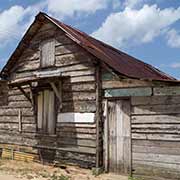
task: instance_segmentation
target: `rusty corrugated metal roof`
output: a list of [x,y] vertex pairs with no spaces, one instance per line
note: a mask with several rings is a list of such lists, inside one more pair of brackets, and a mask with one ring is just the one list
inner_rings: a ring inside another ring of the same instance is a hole
[[[116,49],[111,46],[104,43],[90,36],[85,33],[80,31],[77,29],[58,21],[58,20],[51,17],[44,13],[40,12],[36,17],[37,20],[41,16],[42,16],[48,19],[53,23],[55,24],[65,32],[68,37],[92,54],[96,57],[103,63],[104,63],[110,67],[115,71],[128,77],[142,79],[158,80],[165,81],[172,81],[176,80],[176,79],[166,74],[154,67],[135,58],[121,51]],[[6,69],[8,68],[3,68]]]
[[169,75],[168,75],[154,67],[135,58],[119,50],[96,39],[77,29],[58,21],[58,20],[51,17],[46,14],[42,13],[61,28],[68,34],[70,38],[76,42],[89,52],[105,63],[110,67],[121,74],[122,74],[129,77],[142,79],[163,80],[175,80],[175,78],[174,78]]

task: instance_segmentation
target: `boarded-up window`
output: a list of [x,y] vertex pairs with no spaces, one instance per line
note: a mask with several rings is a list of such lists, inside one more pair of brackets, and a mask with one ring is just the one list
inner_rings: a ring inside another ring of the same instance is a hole
[[43,42],[41,45],[41,67],[46,67],[53,66],[55,62],[55,43],[53,39],[44,41]]
[[39,132],[47,133],[50,134],[54,134],[55,132],[55,123],[56,125],[55,118],[55,96],[53,91],[47,90],[45,90],[40,92],[39,91],[37,103],[38,111],[37,116],[38,124],[38,128]]

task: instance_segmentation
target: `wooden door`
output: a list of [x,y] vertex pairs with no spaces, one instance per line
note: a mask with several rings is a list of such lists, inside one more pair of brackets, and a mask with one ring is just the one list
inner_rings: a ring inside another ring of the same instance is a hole
[[55,132],[55,96],[53,91],[48,90],[44,90],[44,91],[39,92],[38,99],[38,107],[37,120],[38,130],[41,132],[50,134],[54,134]]
[[104,142],[105,146],[104,147],[105,151],[104,156],[105,154],[105,169],[108,171],[117,173],[122,174],[127,174],[131,173],[131,139],[130,118],[130,101],[128,100],[118,100],[116,101],[111,101],[107,102],[106,114],[107,116],[105,122],[105,133],[104,131],[105,137]]

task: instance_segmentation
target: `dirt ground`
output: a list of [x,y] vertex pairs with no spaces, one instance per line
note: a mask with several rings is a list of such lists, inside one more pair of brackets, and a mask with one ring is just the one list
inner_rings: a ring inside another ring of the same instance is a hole
[[128,178],[124,176],[120,176],[111,174],[103,174],[96,177],[92,174],[92,170],[83,169],[78,167],[70,166],[60,168],[44,165],[38,163],[26,162],[17,161],[5,160],[0,160],[0,180],[51,180],[128,180]]

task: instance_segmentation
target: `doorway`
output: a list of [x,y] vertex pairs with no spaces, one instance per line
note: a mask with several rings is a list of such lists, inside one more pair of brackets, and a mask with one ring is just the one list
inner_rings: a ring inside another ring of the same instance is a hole
[[130,100],[128,99],[125,99],[121,100],[115,100],[111,101],[107,100],[105,102],[105,107],[104,111],[105,115],[104,130],[104,160],[105,170],[107,171],[116,173],[121,174],[130,174],[131,172],[131,134],[130,113]]

